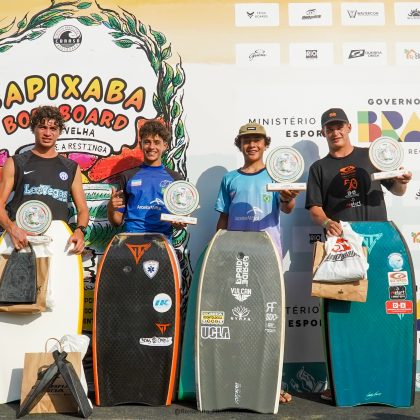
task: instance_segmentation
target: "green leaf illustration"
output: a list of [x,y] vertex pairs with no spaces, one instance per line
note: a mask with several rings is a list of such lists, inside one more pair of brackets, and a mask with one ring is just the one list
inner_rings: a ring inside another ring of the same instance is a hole
[[166,90],[167,86],[172,82],[173,75],[173,73],[174,75],[172,66],[167,63],[165,63],[165,72],[164,77],[162,83],[162,89],[165,90]]
[[46,32],[44,31],[33,31],[27,35],[28,39],[32,40],[36,39],[41,36]]
[[0,53],[4,52],[10,49],[11,47],[12,49],[12,45],[3,45],[5,46],[1,46],[0,49]]
[[126,35],[122,32],[118,32],[118,31],[116,32],[110,32],[110,34],[114,39],[118,39]]
[[167,89],[165,93],[165,102],[168,103],[169,103],[173,96],[174,90],[173,86],[171,84]]
[[43,23],[40,26],[44,28],[48,28],[53,26],[57,24],[57,23],[66,19],[66,17],[62,16],[56,16]]
[[182,121],[180,119],[176,125],[175,130],[175,134],[177,139],[185,137],[184,136],[184,125]]
[[116,40],[114,41],[116,45],[122,48],[130,48],[134,43],[134,42],[128,39],[122,39],[120,40]]
[[182,72],[180,70],[178,66],[177,65],[176,71],[176,75],[173,79],[172,82],[174,86],[175,87],[176,87],[182,84],[184,80],[184,76]]
[[13,20],[13,22],[9,25],[5,27],[1,28],[0,29],[0,35],[4,33],[6,33],[13,27],[15,20]]
[[94,19],[98,22],[102,22],[103,20],[103,18],[99,15],[95,13],[92,13],[91,15],[93,19]]
[[160,47],[164,45],[166,42],[166,37],[161,32],[155,31],[150,29],[150,32],[156,41],[157,43]]
[[90,2],[83,2],[76,6],[79,9],[86,9],[90,7],[92,3]]
[[166,47],[168,48],[163,49],[162,54],[162,60],[165,60],[171,57],[172,56],[171,47],[171,46]]
[[155,93],[153,95],[153,104],[155,109],[160,116],[162,114],[162,110],[161,101],[160,103],[159,99]]
[[148,34],[147,33],[147,31],[146,27],[143,23],[139,22],[139,31],[144,35]]
[[26,27],[27,23],[27,15],[25,15],[25,16],[22,20],[18,22],[17,27],[20,29],[22,29]]
[[98,23],[97,21],[89,17],[85,16],[82,16],[77,18],[77,20],[82,24],[86,26],[90,26],[97,25]]
[[119,22],[115,17],[109,15],[108,20],[111,27],[112,28],[116,30],[121,31],[121,26]]
[[176,119],[181,113],[182,109],[180,104],[175,100],[172,107],[171,111],[171,115],[172,119]]
[[173,156],[174,159],[178,159],[177,160],[181,158],[184,151],[184,147],[185,147],[184,145],[182,146],[177,150]]
[[134,35],[136,34],[136,21],[130,16],[126,15],[127,25],[128,28],[130,33]]

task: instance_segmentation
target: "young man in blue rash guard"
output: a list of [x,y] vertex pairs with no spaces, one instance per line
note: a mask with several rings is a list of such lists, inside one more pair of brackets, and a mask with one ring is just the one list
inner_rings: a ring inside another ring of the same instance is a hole
[[152,120],[145,123],[140,130],[141,145],[144,155],[144,160],[140,167],[125,171],[120,176],[120,183],[121,189],[117,191],[112,188],[111,198],[108,204],[108,218],[112,225],[119,226],[124,222],[124,231],[136,233],[161,233],[170,238],[174,227],[181,228],[184,224],[161,221],[160,217],[162,213],[168,213],[163,200],[164,191],[172,182],[183,179],[179,173],[165,167],[162,163],[162,156],[169,146],[170,133],[164,125],[157,121]]

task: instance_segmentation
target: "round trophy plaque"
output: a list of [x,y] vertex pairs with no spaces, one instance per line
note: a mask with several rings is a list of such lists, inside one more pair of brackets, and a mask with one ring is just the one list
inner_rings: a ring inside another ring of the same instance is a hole
[[198,191],[194,185],[187,181],[175,181],[169,185],[166,189],[164,193],[164,201],[165,205],[169,212],[175,215],[185,216],[190,214],[198,207],[199,201],[199,195]]
[[28,232],[36,234],[41,234],[45,232],[51,224],[52,218],[52,214],[50,208],[44,203],[40,201],[36,200],[31,200],[22,204],[18,209],[16,215],[16,225]]
[[301,154],[293,147],[281,146],[272,150],[268,155],[266,161],[266,167],[269,174],[276,182],[283,183],[292,183],[300,178],[304,169],[304,160]]
[[372,163],[378,170],[383,171],[392,171],[396,170],[400,168],[403,162],[404,156],[404,151],[401,143],[394,139],[389,137],[379,137],[370,145],[369,150],[369,157]]

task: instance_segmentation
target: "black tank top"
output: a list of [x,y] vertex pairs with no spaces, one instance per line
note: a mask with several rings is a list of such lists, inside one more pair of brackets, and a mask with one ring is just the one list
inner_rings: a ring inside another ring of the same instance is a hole
[[73,182],[77,168],[77,163],[59,155],[53,158],[43,158],[36,155],[30,150],[21,154],[13,156],[15,169],[14,190],[14,195],[11,201],[6,206],[10,219],[15,220],[16,212],[20,205],[30,200],[38,200],[43,202],[48,205],[52,213],[53,220],[62,220],[68,223],[69,215],[69,206],[71,186]]

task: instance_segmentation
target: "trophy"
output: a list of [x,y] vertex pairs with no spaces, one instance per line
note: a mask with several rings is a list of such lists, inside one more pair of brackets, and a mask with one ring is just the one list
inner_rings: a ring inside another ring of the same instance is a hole
[[36,234],[35,236],[27,236],[28,241],[35,244],[40,243],[49,243],[52,239],[48,236],[43,234],[50,226],[52,219],[52,214],[50,208],[43,202],[36,200],[29,200],[21,205],[16,212],[16,225],[28,232]]
[[301,177],[304,169],[304,160],[301,154],[294,147],[281,146],[272,150],[268,155],[266,161],[266,167],[269,174],[277,183],[273,183],[267,184],[267,191],[296,190],[302,191],[306,190],[306,183],[300,183],[294,182]]
[[380,172],[373,173],[371,176],[371,180],[379,180],[392,178],[403,175],[409,171],[397,169],[402,165],[404,155],[404,151],[401,143],[394,139],[389,137],[379,137],[369,146],[369,158],[372,163]]
[[190,224],[197,224],[197,218],[188,216],[198,207],[199,201],[199,195],[198,191],[194,185],[187,181],[175,181],[166,188],[164,194],[164,202],[166,207],[171,214],[161,213],[161,220],[164,221],[176,222]]

